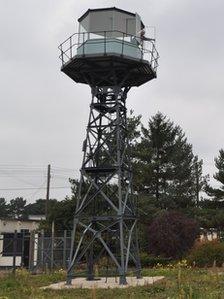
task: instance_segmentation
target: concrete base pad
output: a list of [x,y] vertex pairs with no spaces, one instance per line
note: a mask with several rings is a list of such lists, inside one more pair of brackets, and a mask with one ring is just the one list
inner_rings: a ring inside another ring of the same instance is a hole
[[150,285],[164,278],[163,276],[158,276],[154,277],[143,277],[140,279],[135,278],[137,277],[127,277],[127,284],[125,285],[119,285],[119,278],[117,277],[108,277],[107,279],[104,277],[91,281],[87,281],[86,278],[76,278],[72,280],[72,284],[70,285],[66,285],[65,281],[49,285],[49,286],[42,287],[42,289],[53,289],[57,290],[69,288],[87,288],[85,289],[100,288],[106,289],[115,288],[122,288],[140,286]]

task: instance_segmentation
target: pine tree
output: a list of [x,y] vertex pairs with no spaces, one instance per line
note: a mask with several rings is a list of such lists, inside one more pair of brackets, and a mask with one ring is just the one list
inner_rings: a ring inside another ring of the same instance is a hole
[[222,148],[219,152],[219,156],[215,158],[215,165],[218,170],[214,175],[214,179],[218,181],[221,185],[220,188],[215,188],[211,187],[208,183],[205,189],[206,193],[215,201],[223,201],[224,199],[224,151]]
[[[173,208],[185,208],[194,204],[197,198],[196,193],[196,165],[201,166],[202,161],[199,162],[197,157],[194,156],[192,150],[192,145],[188,143],[184,133],[180,127],[176,125],[159,112],[148,121],[148,128],[142,127],[142,138],[135,148],[134,175],[135,188],[139,192],[155,197],[158,204],[162,209]],[[199,170],[197,175],[200,175]]]
[[17,198],[10,200],[9,209],[9,213],[10,217],[17,219],[22,219],[24,216],[25,212],[26,200],[25,200],[21,197],[17,197]]
[[9,216],[9,208],[7,203],[6,202],[5,198],[0,198],[0,217],[5,218]]

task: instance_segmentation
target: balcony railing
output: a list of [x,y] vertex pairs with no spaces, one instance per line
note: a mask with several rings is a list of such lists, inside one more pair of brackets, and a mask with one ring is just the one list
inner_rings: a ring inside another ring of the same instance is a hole
[[156,72],[158,65],[158,60],[159,56],[155,46],[155,39],[142,39],[139,37],[131,35],[118,31],[98,31],[96,32],[91,32],[75,33],[68,38],[61,44],[59,46],[60,54],[59,58],[61,59],[63,66],[72,59],[76,56],[81,57],[91,54],[109,55],[111,53],[122,56],[129,56],[129,57],[141,60],[147,60],[150,64],[152,69]]

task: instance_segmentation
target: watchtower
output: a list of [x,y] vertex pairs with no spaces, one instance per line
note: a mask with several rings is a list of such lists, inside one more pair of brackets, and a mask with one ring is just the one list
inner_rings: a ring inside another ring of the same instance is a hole
[[139,15],[113,7],[112,8],[90,9],[79,18],[79,32],[74,34],[64,41],[60,46],[62,65],[61,70],[77,83],[83,83],[90,86],[92,97],[86,135],[83,145],[83,157],[77,202],[74,212],[74,222],[71,246],[70,258],[67,275],[67,283],[69,284],[74,276],[74,269],[85,257],[87,262],[87,279],[94,280],[94,265],[102,256],[107,255],[113,262],[118,272],[120,284],[126,284],[126,277],[130,259],[136,267],[136,275],[140,278],[140,266],[137,231],[137,213],[135,199],[132,188],[132,175],[128,137],[126,109],[126,100],[128,92],[132,87],[141,85],[157,77],[156,76],[158,54],[155,47],[155,40],[145,37],[144,25]]

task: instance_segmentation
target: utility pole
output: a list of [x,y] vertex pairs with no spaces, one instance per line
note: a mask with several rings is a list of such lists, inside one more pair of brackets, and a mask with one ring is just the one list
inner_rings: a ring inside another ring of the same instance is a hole
[[48,207],[49,199],[50,191],[50,187],[51,171],[51,165],[49,164],[47,168],[47,185],[46,196],[45,211],[45,216],[47,220],[48,214]]

